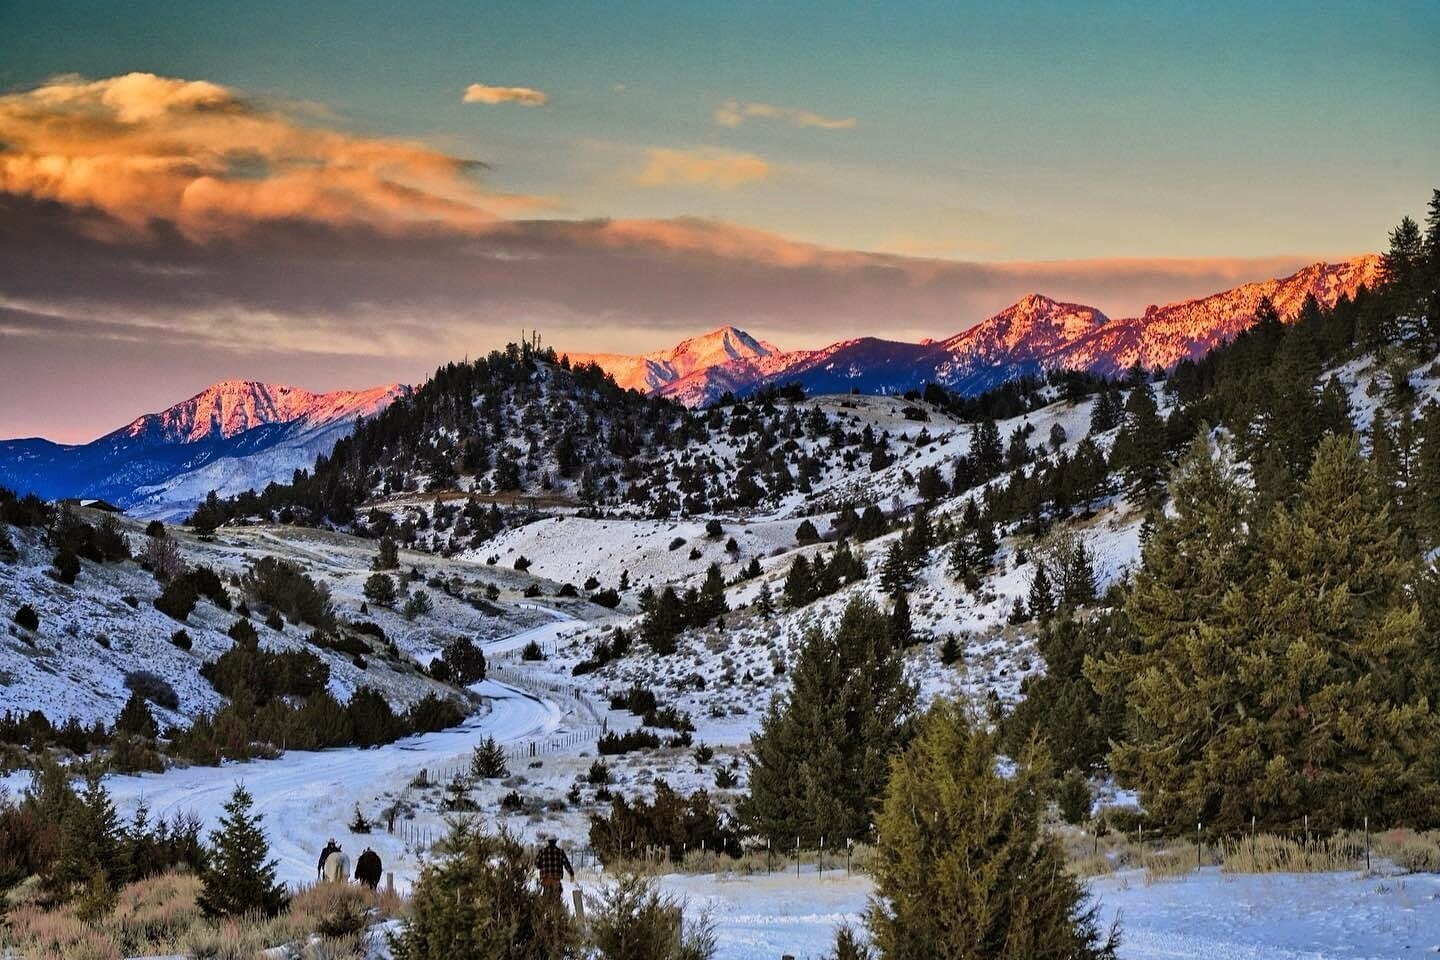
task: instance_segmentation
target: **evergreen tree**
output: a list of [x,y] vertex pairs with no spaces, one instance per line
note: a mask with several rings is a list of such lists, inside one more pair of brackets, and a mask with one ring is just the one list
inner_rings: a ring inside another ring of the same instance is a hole
[[[112,801],[94,772],[87,777],[85,788],[65,806],[62,818],[58,821],[60,833],[59,854],[48,877],[51,888],[63,892],[79,887],[92,886],[97,874],[108,891],[116,890],[129,879],[122,847],[123,833]],[[103,891],[97,890],[93,894],[103,895]]]
[[1061,602],[1068,607],[1083,607],[1093,602],[1096,598],[1098,589],[1093,554],[1087,546],[1083,537],[1076,536],[1072,547],[1064,563],[1062,581],[1060,586]]
[[491,735],[483,742],[473,749],[471,761],[471,776],[478,779],[501,779],[509,776],[508,764],[504,750]]
[[1028,594],[1028,607],[1031,617],[1042,622],[1046,621],[1055,611],[1055,601],[1050,579],[1043,563],[1035,562]]
[[115,723],[115,731],[150,739],[154,738],[159,734],[158,725],[153,716],[144,697],[137,691],[132,691]]
[[276,860],[269,860],[269,845],[261,826],[263,815],[250,813],[253,799],[242,785],[237,784],[220,820],[220,829],[213,833],[211,847],[201,876],[202,888],[196,902],[203,914],[212,917],[233,917],[252,912],[274,917],[289,902],[284,885],[275,882]]
[[677,649],[676,639],[686,625],[684,606],[672,587],[666,586],[656,598],[654,607],[646,616],[641,628],[641,634],[646,643],[659,655],[669,655]]
[[1045,742],[1058,770],[1074,769],[1089,771],[1103,764],[1111,742],[1124,737],[1125,703],[1119,696],[1101,699],[1083,673],[1086,658],[1102,658],[1110,652],[1123,653],[1132,649],[1131,633],[1122,612],[1108,611],[1092,617],[1080,617],[1068,612],[1045,623],[1037,638],[1037,648],[1045,664],[1044,672],[1026,677],[1021,686],[1022,699],[1000,724],[1000,746],[1011,756],[1019,756],[1030,739],[1037,737]]
[[1122,428],[1117,436],[1112,453],[1112,467],[1120,469],[1134,493],[1142,498],[1152,497],[1163,485],[1165,465],[1165,432],[1151,388],[1148,383],[1141,382],[1132,389],[1125,403]]
[[482,649],[467,637],[458,637],[447,643],[442,654],[442,658],[449,669],[451,678],[460,686],[469,686],[485,679],[487,672],[487,663]]
[[1157,510],[1125,608],[1138,645],[1133,651],[1112,651],[1086,660],[1085,671],[1100,697],[1128,704],[1133,734],[1111,752],[1111,768],[1123,783],[1140,787],[1147,812],[1162,822],[1179,826],[1207,813],[1204,800],[1210,790],[1228,782],[1231,775],[1204,762],[1204,746],[1194,726],[1235,710],[1231,679],[1238,675],[1245,585],[1252,570],[1253,549],[1249,525],[1250,499],[1222,455],[1214,456],[1202,434],[1174,471],[1170,489],[1174,515]]
[[783,599],[786,606],[795,609],[806,605],[816,598],[816,594],[810,561],[802,554],[793,561],[786,579],[783,590]]
[[1003,450],[998,428],[993,420],[987,418],[977,425],[972,435],[969,458],[974,465],[978,480],[985,480],[995,476],[1001,471],[1003,464]]
[[757,612],[765,619],[769,619],[775,611],[773,597],[768,582],[763,582],[757,595],[754,605]]
[[392,536],[388,532],[383,534],[379,542],[377,554],[372,564],[372,569],[379,571],[385,571],[397,569],[400,567],[398,545]]
[[707,569],[706,575],[699,592],[699,600],[696,622],[702,624],[707,623],[729,610],[725,595],[725,582],[718,563],[711,563]]
[[883,589],[893,597],[907,588],[914,573],[913,561],[906,547],[905,539],[901,538],[892,543],[887,552],[881,568],[880,582]]
[[910,608],[907,594],[902,591],[896,595],[890,618],[890,625],[889,642],[893,649],[902,651],[915,642],[915,637],[910,612]]
[[885,781],[889,755],[906,741],[916,690],[905,681],[901,654],[890,644],[890,619],[866,598],[851,600],[834,631],[812,630],[805,638],[792,671],[793,683],[788,695],[773,701],[752,741],[749,769],[750,793],[740,802],[738,814],[754,832],[777,843],[817,843],[822,835],[837,844],[845,838],[866,838]]
[[1032,749],[1011,777],[999,775],[991,736],[972,724],[957,704],[940,701],[928,713],[915,740],[894,763],[879,817],[875,877],[876,895],[866,916],[871,936],[882,957],[909,960],[940,957],[989,958],[1063,958],[1073,960],[1114,957],[1119,937],[1113,929],[1107,938],[1098,931],[1096,908],[1087,906],[1085,886],[1067,869],[1060,843],[1043,832],[1043,798],[1048,790],[1043,758]]
[[576,960],[581,957],[579,934],[559,900],[550,900],[529,884],[534,860],[512,836],[484,834],[471,820],[455,820],[443,845],[447,855],[424,864],[412,896],[412,915],[399,933],[392,935],[390,944],[395,960],[450,960],[461,957],[477,960]]
[[1239,829],[1251,821],[1289,827],[1307,814],[1312,824],[1329,828],[1357,825],[1362,817],[1420,825],[1440,822],[1440,799],[1431,759],[1440,740],[1436,716],[1433,655],[1422,635],[1420,615],[1410,592],[1416,575],[1353,437],[1324,439],[1294,505],[1278,507],[1254,548],[1243,518],[1250,514],[1244,492],[1219,464],[1197,449],[1177,473],[1173,494],[1178,515],[1159,519],[1126,608],[1139,642],[1134,652],[1087,662],[1087,671],[1101,694],[1128,696],[1133,737],[1112,752],[1112,767],[1123,782],[1138,787],[1148,814],[1180,829],[1198,819],[1222,829]]

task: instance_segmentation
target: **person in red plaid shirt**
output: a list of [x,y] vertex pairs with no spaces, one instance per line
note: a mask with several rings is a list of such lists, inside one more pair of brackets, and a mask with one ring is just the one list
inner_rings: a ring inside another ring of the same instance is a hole
[[562,874],[567,873],[573,883],[575,875],[571,862],[565,852],[558,847],[556,836],[546,836],[546,844],[536,856],[535,865],[539,873],[543,893],[558,900],[562,892]]

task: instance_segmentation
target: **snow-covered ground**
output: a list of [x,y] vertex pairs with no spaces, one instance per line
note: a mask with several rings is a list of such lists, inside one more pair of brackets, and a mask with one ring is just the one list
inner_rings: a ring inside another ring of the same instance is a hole
[[[1130,871],[1099,879],[1090,884],[1105,924],[1119,916],[1123,928],[1120,956],[1126,960],[1174,960],[1181,957],[1232,960],[1381,960],[1440,951],[1440,876],[1366,876],[1357,873],[1229,875],[1210,868],[1195,874],[1147,885],[1142,871]],[[767,960],[786,954],[801,958],[820,957],[833,946],[834,930],[844,922],[858,928],[873,887],[868,879],[833,870],[820,877],[808,865],[797,879],[792,869],[769,876],[673,875],[662,878],[664,889],[686,900],[693,910],[708,911],[716,927],[719,960]]]

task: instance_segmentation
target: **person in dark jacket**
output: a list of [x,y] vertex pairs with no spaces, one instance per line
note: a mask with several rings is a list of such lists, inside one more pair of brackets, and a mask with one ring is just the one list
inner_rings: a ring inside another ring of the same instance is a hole
[[562,891],[562,874],[567,873],[573,883],[575,876],[573,868],[566,853],[557,846],[557,839],[553,835],[546,838],[546,844],[537,854],[535,864],[539,872],[543,895],[559,901]]
[[372,848],[366,847],[357,860],[354,875],[355,879],[373,890],[377,889],[382,873],[382,865],[380,857]]
[[317,865],[317,880],[321,877],[325,862],[331,854],[338,852],[342,849],[333,837],[328,839],[326,846],[321,851]]

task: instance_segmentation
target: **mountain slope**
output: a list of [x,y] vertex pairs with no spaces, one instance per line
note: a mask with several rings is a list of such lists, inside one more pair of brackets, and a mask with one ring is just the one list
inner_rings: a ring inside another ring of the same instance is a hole
[[813,393],[905,391],[933,381],[966,395],[975,395],[1016,377],[1062,367],[1114,376],[1138,361],[1144,366],[1168,368],[1183,359],[1199,357],[1248,327],[1262,298],[1268,297],[1285,320],[1293,319],[1308,294],[1325,307],[1362,286],[1374,287],[1381,274],[1381,257],[1369,255],[1335,263],[1315,263],[1290,276],[1251,283],[1205,297],[1148,308],[1141,317],[1111,319],[1098,309],[1030,294],[1006,309],[945,340],[909,343],[869,337],[838,342],[823,348],[782,353],[732,327],[641,357],[587,355],[625,386],[663,394],[693,407],[711,403],[727,391],[742,396],[764,383],[799,382]]
[[172,407],[140,417],[123,427],[87,444],[63,445],[40,439],[0,440],[0,485],[49,498],[88,497],[104,499],[154,515],[171,516],[186,512],[212,488],[228,494],[290,476],[294,469],[311,466],[317,454],[328,452],[336,440],[350,431],[357,417],[371,417],[409,389],[398,384],[355,391],[314,392],[292,387],[236,379],[219,383]]
[[734,326],[726,326],[697,337],[683,341],[674,347],[638,356],[610,354],[569,354],[571,364],[597,363],[611,375],[621,387],[649,392],[658,391],[697,372],[733,362],[749,362],[777,356],[782,352],[773,345],[755,338]]

